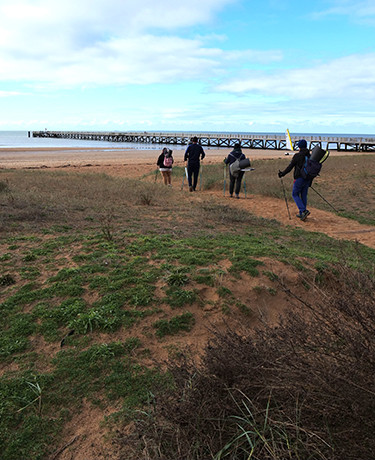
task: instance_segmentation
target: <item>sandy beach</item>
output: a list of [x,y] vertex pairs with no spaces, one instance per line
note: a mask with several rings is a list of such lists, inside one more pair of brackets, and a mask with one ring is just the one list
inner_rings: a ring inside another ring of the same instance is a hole
[[[0,149],[0,168],[5,169],[23,168],[62,167],[117,166],[121,165],[125,166],[130,165],[149,165],[155,167],[156,161],[161,151],[160,149],[151,149],[139,150],[141,149],[106,148],[101,148],[4,148]],[[247,149],[243,149],[244,154],[251,159],[262,159],[285,158],[285,151],[279,150]],[[205,163],[210,164],[220,162],[232,150],[229,148],[216,149],[215,148],[204,148],[206,154]],[[350,155],[374,155],[374,152],[331,151],[331,155],[335,156]],[[174,155],[175,165],[183,165],[184,149],[179,149],[174,151]]]

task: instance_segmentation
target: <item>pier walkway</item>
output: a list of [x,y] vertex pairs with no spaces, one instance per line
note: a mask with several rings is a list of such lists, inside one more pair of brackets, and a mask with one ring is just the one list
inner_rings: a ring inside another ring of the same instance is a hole
[[[137,143],[187,145],[194,136],[198,137],[199,143],[203,146],[220,148],[224,147],[228,148],[233,147],[235,143],[241,142],[242,148],[259,149],[287,150],[285,135],[275,134],[246,134],[224,133],[168,133],[164,132],[160,133],[152,132],[90,132],[68,131],[33,131],[28,133],[29,136],[36,137],[91,140],[96,141]],[[375,137],[337,137],[313,135],[303,135],[307,142],[310,149],[318,145],[322,148],[331,150],[370,151],[375,151]],[[302,137],[291,136],[293,147],[296,147],[297,142]]]

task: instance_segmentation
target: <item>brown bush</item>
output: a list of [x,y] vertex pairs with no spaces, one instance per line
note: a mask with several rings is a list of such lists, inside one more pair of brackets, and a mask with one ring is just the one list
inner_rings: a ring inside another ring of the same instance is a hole
[[345,459],[368,460],[375,457],[375,384],[375,283],[372,277],[341,267],[326,285],[322,303],[315,306],[304,304],[282,320],[277,327],[266,326],[253,337],[245,337],[233,331],[225,334],[218,333],[206,350],[203,360],[199,365],[187,359],[169,366],[175,383],[174,389],[160,394],[148,416],[137,422],[143,441],[143,458],[158,459],[262,459]]

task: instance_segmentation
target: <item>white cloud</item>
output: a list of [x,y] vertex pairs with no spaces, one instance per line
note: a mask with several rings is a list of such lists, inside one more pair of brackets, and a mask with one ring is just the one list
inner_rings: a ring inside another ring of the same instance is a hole
[[15,91],[6,91],[0,90],[0,98],[5,97],[23,96],[26,94],[24,93],[23,93]]
[[352,100],[356,102],[361,101],[366,104],[373,104],[375,100],[375,53],[363,55],[353,55],[333,60],[325,64],[318,64],[309,68],[286,70],[278,70],[271,74],[253,73],[250,76],[233,80],[218,86],[217,90],[240,94],[257,94],[282,100],[310,100],[317,99],[342,100],[343,105],[347,101]]
[[334,0],[331,7],[325,10],[318,12],[313,13],[312,17],[316,19],[320,19],[326,16],[348,16],[352,20],[359,22],[375,25],[375,5],[373,0]]
[[[252,50],[236,51],[225,51],[206,44],[216,39],[214,35],[202,35],[191,38],[183,38],[176,33],[180,28],[196,26],[212,21],[219,10],[238,0],[157,0],[79,0],[64,0],[15,0],[11,3],[0,5],[0,80],[36,82],[58,86],[125,84],[132,83],[143,84],[160,83],[214,76],[232,63],[248,60],[252,62],[268,62],[281,59],[281,53],[272,51],[261,52]],[[217,36],[219,42],[225,37]]]

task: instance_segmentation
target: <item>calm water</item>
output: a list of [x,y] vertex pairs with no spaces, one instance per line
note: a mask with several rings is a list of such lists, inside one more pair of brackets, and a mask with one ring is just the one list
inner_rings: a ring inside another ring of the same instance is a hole
[[[156,144],[133,143],[119,142],[90,141],[71,139],[38,138],[28,137],[28,131],[0,131],[0,148],[51,148],[59,147],[66,148],[91,148],[112,149],[129,148],[147,150],[154,150],[163,147]],[[184,149],[187,147],[181,146],[175,146],[175,149]]]

